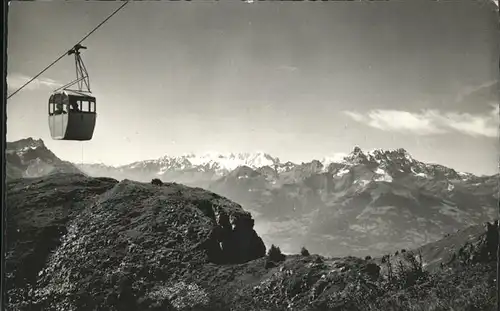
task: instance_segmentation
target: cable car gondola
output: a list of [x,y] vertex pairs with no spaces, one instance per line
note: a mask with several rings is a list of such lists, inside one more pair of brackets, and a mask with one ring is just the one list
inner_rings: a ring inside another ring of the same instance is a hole
[[[96,99],[91,93],[88,73],[80,55],[80,49],[87,49],[83,46],[78,44],[67,53],[67,55],[75,54],[76,73],[77,77],[74,81],[69,83],[54,91],[50,97],[48,102],[49,126],[52,139],[56,140],[87,141],[92,139],[96,123]],[[76,84],[78,87],[77,91],[68,88]],[[82,89],[85,85],[86,90]]]

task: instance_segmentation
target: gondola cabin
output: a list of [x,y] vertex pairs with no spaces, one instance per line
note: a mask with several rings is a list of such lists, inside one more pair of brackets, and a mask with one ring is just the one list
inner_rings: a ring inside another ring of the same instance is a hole
[[87,141],[92,139],[96,123],[96,101],[95,97],[81,93],[75,93],[68,91],[55,92],[50,96],[48,105],[49,121],[49,126],[52,138],[56,140],[60,140]]

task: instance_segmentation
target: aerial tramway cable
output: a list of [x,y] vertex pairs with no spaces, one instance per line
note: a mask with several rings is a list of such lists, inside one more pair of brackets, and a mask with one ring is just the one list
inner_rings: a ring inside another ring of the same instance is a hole
[[[7,99],[9,99],[41,75],[55,64],[65,56],[68,55],[68,51],[66,51],[49,65],[46,67],[36,75],[23,85],[7,97]],[[113,16],[130,2],[130,0],[127,0],[118,8],[104,20],[99,24],[91,31],[78,42],[73,46],[77,46],[79,45],[99,28],[104,24]]]

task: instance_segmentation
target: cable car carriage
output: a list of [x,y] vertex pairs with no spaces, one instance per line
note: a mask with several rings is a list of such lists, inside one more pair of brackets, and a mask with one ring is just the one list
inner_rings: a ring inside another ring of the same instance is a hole
[[[50,97],[48,102],[49,124],[50,131],[52,139],[59,140],[87,141],[92,139],[96,123],[96,98],[91,94],[89,76],[81,58],[79,50],[87,48],[77,44],[74,48],[67,52],[68,55],[75,54],[76,71],[77,79],[69,83],[54,91]],[[76,84],[78,87],[77,91],[68,88]],[[86,90],[82,89],[85,85]]]
[[55,92],[50,96],[49,103],[49,125],[52,138],[56,140],[67,140],[84,141],[92,139],[96,121],[96,102],[95,97],[83,94],[74,93],[66,91]]

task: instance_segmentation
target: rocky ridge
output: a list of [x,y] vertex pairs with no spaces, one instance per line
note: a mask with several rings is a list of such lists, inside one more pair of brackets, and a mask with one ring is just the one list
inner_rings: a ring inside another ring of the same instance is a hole
[[66,310],[86,308],[94,309],[123,310],[124,306],[142,310],[150,308],[151,301],[138,293],[131,297],[125,291],[138,290],[145,296],[157,290],[161,283],[186,281],[185,273],[196,275],[195,271],[211,264],[243,263],[264,256],[266,247],[253,229],[253,219],[240,206],[217,195],[204,190],[171,183],[158,186],[129,181],[118,182],[107,178],[89,178],[82,175],[60,174],[43,178],[15,180],[9,184],[7,195],[7,246],[8,250],[7,265],[9,273],[7,283],[11,304],[22,310],[33,308],[48,310],[62,308]]

